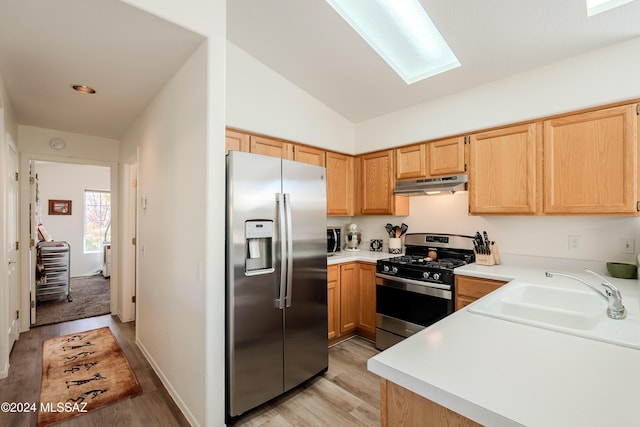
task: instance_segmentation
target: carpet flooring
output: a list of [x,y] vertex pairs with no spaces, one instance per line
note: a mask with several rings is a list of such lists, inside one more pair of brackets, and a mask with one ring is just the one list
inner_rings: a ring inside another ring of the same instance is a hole
[[73,302],[68,302],[66,297],[51,301],[46,301],[38,302],[36,306],[36,321],[33,326],[39,326],[86,318],[110,313],[110,280],[100,275],[89,276],[73,277],[70,281],[70,291]]

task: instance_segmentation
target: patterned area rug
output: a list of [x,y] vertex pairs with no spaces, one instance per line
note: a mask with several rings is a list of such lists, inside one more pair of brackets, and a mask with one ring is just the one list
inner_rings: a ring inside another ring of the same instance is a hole
[[73,302],[68,302],[65,296],[57,300],[38,302],[36,308],[36,322],[33,326],[39,326],[96,316],[110,313],[110,279],[104,277],[100,275],[84,276],[70,278],[70,290]]
[[142,391],[130,367],[127,359],[108,326],[97,329],[44,340],[43,350],[42,382],[37,427],[49,425],[99,408],[124,398],[135,396]]

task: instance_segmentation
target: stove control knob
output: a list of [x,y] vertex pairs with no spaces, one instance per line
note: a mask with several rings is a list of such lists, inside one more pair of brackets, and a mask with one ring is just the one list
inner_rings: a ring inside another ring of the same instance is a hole
[[385,272],[389,272],[389,267],[388,265],[384,265],[383,267],[383,271]]
[[398,272],[398,268],[394,266],[393,268],[392,266],[392,273],[394,273],[394,274]]
[[433,279],[435,280],[439,280],[440,276],[440,273],[434,273],[433,275]]
[[424,279],[428,279],[430,274],[429,272],[423,272],[423,275],[422,275]]

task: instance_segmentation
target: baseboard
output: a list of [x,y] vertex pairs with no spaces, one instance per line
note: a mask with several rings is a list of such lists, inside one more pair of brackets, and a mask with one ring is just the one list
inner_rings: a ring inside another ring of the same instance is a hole
[[152,368],[159,378],[176,404],[184,415],[191,426],[199,427],[199,423],[188,408],[184,401],[180,397],[170,382],[164,374],[150,354],[141,342],[136,337],[136,344],[150,364]]

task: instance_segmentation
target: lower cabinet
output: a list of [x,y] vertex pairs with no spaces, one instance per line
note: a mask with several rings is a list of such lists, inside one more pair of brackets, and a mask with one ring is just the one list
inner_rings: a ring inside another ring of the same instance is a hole
[[328,298],[328,333],[329,345],[355,334],[371,340],[375,340],[375,264],[356,262],[328,266],[327,274],[328,280],[327,286]]
[[382,379],[380,388],[381,392],[381,416],[380,425],[384,427],[389,426],[410,426],[433,427],[448,426],[471,427],[481,426],[481,425],[451,410],[421,396],[390,381]]
[[460,309],[504,285],[508,281],[503,281],[456,275],[455,278],[455,311]]

